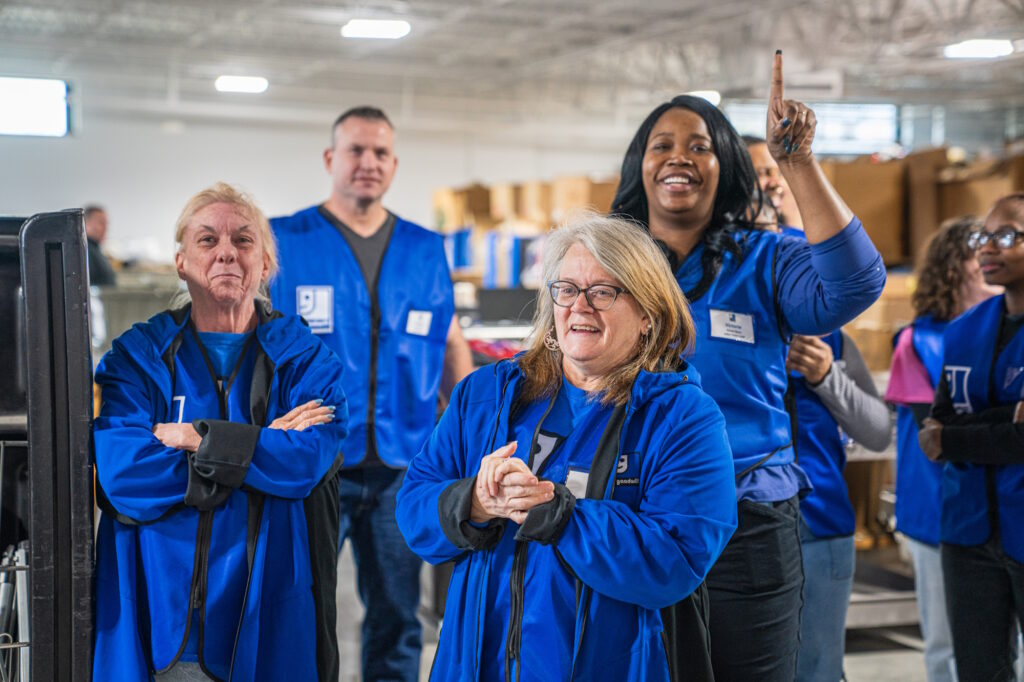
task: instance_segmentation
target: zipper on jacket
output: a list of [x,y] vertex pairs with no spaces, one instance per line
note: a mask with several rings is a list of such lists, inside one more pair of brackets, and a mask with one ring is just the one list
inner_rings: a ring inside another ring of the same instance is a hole
[[528,550],[528,542],[518,541],[515,548],[513,564],[510,576],[510,616],[506,642],[506,671],[505,676],[506,682],[511,682],[510,671],[512,666],[515,665],[515,680],[519,681],[521,670],[521,645],[522,625],[525,595],[524,590],[526,561]]
[[[377,265],[377,270],[372,284],[364,281],[370,296],[370,311],[371,325],[369,375],[367,402],[367,441],[363,461],[364,463],[369,453],[373,452],[375,459],[386,464],[377,449],[375,429],[375,408],[376,404],[378,352],[381,318],[378,291],[381,271],[392,239],[394,235],[395,225],[392,225],[390,234]],[[357,263],[361,273],[363,268]]]
[[198,646],[197,657],[201,669],[212,679],[216,680],[220,679],[208,669],[205,663],[204,648],[207,586],[209,562],[209,548],[212,532],[213,510],[208,510],[200,513],[200,536],[202,543],[199,547],[199,573],[193,596],[193,609],[198,610],[199,616]]

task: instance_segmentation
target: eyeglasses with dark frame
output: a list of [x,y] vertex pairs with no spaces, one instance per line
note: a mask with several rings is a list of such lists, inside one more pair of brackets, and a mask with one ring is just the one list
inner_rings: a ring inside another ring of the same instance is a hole
[[1024,232],[1009,227],[1004,227],[992,233],[982,230],[975,231],[969,234],[967,242],[968,247],[973,250],[981,249],[991,241],[993,241],[999,249],[1005,250],[1013,247],[1016,242],[1024,238]]
[[620,294],[629,293],[625,288],[604,284],[597,284],[582,288],[571,282],[559,280],[546,283],[554,305],[567,308],[571,307],[582,293],[590,306],[596,310],[602,311],[607,310],[612,306]]

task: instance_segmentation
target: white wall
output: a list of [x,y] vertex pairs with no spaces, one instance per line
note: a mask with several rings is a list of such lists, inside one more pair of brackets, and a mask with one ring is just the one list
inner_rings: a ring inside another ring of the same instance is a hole
[[[24,216],[97,202],[107,207],[110,221],[107,249],[116,254],[147,253],[158,260],[171,261],[173,224],[188,197],[219,179],[236,184],[251,192],[269,216],[287,213],[326,199],[330,187],[321,159],[330,121],[325,122],[322,130],[208,122],[189,123],[174,132],[165,132],[159,121],[106,119],[88,120],[72,137],[57,139],[0,137],[0,214]],[[616,173],[629,138],[596,142],[592,145],[570,142],[560,149],[519,139],[503,141],[498,135],[453,137],[417,132],[402,133],[400,127],[397,140],[399,171],[384,204],[397,213],[428,226],[432,222],[431,193],[436,187],[552,178],[559,175]]]

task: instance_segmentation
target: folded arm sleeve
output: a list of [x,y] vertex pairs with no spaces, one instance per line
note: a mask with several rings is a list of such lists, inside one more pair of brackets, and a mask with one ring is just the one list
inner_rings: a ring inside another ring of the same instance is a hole
[[582,582],[603,595],[648,608],[661,608],[680,601],[698,587],[734,532],[738,520],[733,464],[721,413],[708,396],[701,394],[697,406],[689,405],[690,414],[679,415],[680,409],[650,416],[651,420],[677,420],[659,445],[641,455],[646,459],[641,470],[642,499],[636,511],[616,500],[577,499],[570,518],[556,543],[557,550]]
[[[215,476],[227,483],[236,481],[240,475],[245,486],[277,497],[299,499],[307,497],[328,471],[340,452],[340,447],[348,431],[348,408],[342,384],[343,367],[337,356],[319,340],[312,348],[289,361],[277,374],[279,402],[268,415],[268,422],[298,406],[315,399],[323,399],[325,405],[335,405],[334,419],[330,422],[309,427],[302,431],[263,428],[247,425],[233,425],[237,432],[238,447],[228,451],[230,455],[226,462],[219,462]],[[230,438],[231,434],[225,426],[222,431],[214,423],[206,438]],[[208,465],[221,455],[212,453],[201,460]]]
[[839,425],[851,438],[873,451],[883,451],[891,442],[892,428],[890,411],[878,394],[877,389],[859,351],[851,338],[843,333],[843,358],[845,369],[834,363],[820,384],[809,387],[822,402]]
[[466,457],[466,443],[463,437],[463,413],[467,408],[465,391],[466,381],[462,381],[453,391],[451,400],[439,423],[423,448],[411,461],[397,499],[396,520],[409,547],[424,560],[436,565],[452,559],[463,553],[493,546],[500,538],[505,526],[504,521],[493,521],[482,527],[469,523],[472,492],[479,461],[473,462],[471,472]]
[[794,333],[810,335],[821,335],[837,329],[869,307],[880,295],[886,279],[885,270],[881,257],[858,219],[854,217],[842,231],[825,241],[815,244],[791,237],[780,239],[777,252],[776,277],[779,303],[782,309],[784,326]]
[[189,467],[185,451],[168,448],[155,437],[152,430],[155,422],[161,421],[167,409],[159,390],[147,373],[133,361],[118,343],[105,357],[97,368],[96,381],[101,388],[102,404],[100,412],[93,425],[97,477],[106,498],[120,514],[139,522],[148,522],[158,519],[176,505],[183,503],[189,480]]

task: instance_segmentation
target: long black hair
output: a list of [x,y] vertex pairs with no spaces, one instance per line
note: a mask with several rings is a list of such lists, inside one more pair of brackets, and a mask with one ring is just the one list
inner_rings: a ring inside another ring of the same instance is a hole
[[[707,291],[719,270],[726,251],[742,258],[742,249],[732,234],[738,229],[754,227],[747,216],[750,209],[757,204],[754,216],[760,212],[760,201],[755,193],[757,177],[745,144],[739,134],[720,110],[703,98],[687,95],[679,95],[655,108],[641,124],[628,147],[622,163],[619,185],[612,204],[612,213],[630,218],[649,230],[649,209],[643,185],[642,164],[650,133],[661,116],[673,107],[687,109],[702,117],[710,134],[714,151],[719,163],[719,177],[710,224],[700,237],[705,249],[701,259],[702,275],[697,285],[685,294],[689,300],[696,300]],[[675,272],[678,266],[678,257],[665,244],[660,244]]]

